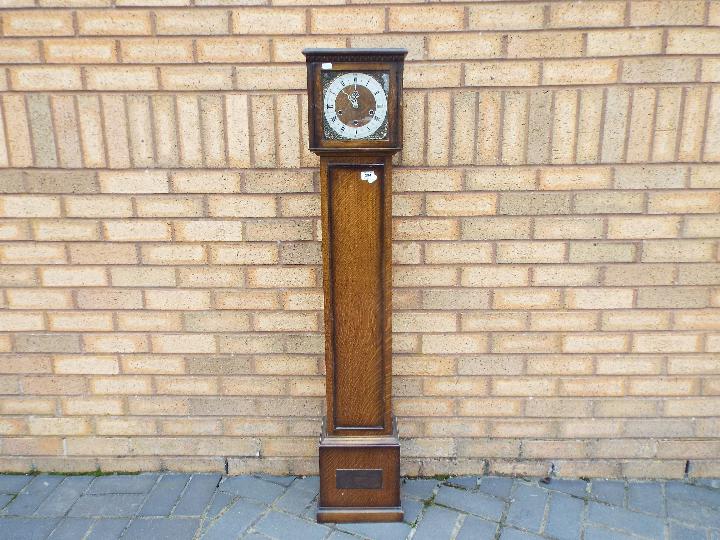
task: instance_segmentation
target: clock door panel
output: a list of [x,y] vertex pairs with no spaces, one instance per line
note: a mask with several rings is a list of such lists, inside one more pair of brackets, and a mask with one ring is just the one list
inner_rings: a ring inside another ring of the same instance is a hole
[[[327,229],[330,248],[328,254],[332,324],[330,343],[333,360],[333,422],[335,429],[384,429],[385,419],[384,401],[385,375],[384,318],[385,248],[383,240],[385,179],[383,165],[330,165],[328,172],[328,216]],[[371,183],[361,179],[362,171],[372,171],[378,178]]]

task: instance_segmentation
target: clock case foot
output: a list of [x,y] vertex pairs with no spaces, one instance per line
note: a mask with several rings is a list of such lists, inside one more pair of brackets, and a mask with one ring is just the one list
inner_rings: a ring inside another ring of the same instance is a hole
[[367,436],[341,436],[327,434],[324,423],[319,448],[320,482],[320,493],[317,516],[317,522],[379,522],[402,521],[404,515],[400,501],[400,446],[396,424],[393,418],[393,431],[390,435]]

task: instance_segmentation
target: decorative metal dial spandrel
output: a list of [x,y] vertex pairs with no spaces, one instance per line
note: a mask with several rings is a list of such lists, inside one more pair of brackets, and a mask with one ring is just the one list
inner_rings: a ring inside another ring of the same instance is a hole
[[388,140],[388,110],[389,76],[388,72],[352,72],[322,71],[323,104],[323,126],[324,138],[330,140]]

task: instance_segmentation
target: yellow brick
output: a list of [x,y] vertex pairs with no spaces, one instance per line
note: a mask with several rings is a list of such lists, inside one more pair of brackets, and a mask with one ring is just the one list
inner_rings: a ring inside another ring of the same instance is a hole
[[415,31],[430,31],[457,30],[463,28],[464,10],[462,6],[441,6],[424,7],[412,6],[393,6],[389,12],[389,19],[388,23],[390,31],[398,31],[402,32]]
[[189,68],[187,67],[171,66],[160,68],[160,78],[163,89],[172,90],[228,90],[232,89],[232,68],[224,66],[206,66]]
[[170,227],[166,222],[148,221],[106,221],[104,224],[104,235],[107,240],[112,241],[154,241],[171,240],[171,235]]
[[0,260],[6,264],[61,264],[66,262],[66,254],[63,246],[49,243],[44,244],[35,242],[31,244],[16,242],[11,244],[4,244],[0,245]]
[[26,40],[15,39],[11,40],[0,40],[0,61],[6,64],[13,63],[18,63],[22,64],[29,63],[38,63],[40,56],[38,42],[34,40]]
[[698,352],[700,349],[699,336],[695,334],[669,333],[654,333],[650,334],[635,334],[633,337],[633,352],[655,353],[680,352]]
[[156,431],[155,421],[150,419],[126,417],[120,417],[116,418],[96,418],[97,433],[100,435],[139,435],[154,434]]
[[0,314],[0,331],[13,332],[17,332],[39,330],[44,330],[45,324],[41,313],[4,312]]
[[200,264],[207,261],[207,254],[204,246],[196,244],[179,244],[161,245],[143,245],[141,249],[143,262],[147,264]]
[[136,309],[142,307],[142,296],[140,290],[113,289],[107,288],[87,289],[80,290],[76,294],[76,301],[79,308],[84,309]]
[[208,377],[194,377],[184,376],[180,377],[160,376],[155,378],[156,389],[159,394],[197,395],[206,394],[210,395],[218,393],[217,379]]
[[493,302],[493,307],[497,309],[551,309],[560,307],[560,295],[559,291],[550,289],[514,288],[508,288],[504,289],[499,289],[495,291]]
[[99,174],[99,179],[102,191],[106,193],[168,193],[168,184],[167,173],[160,171],[127,171],[117,172],[101,171]]
[[678,9],[677,3],[670,0],[642,0],[640,1],[633,1],[630,5],[630,24],[639,26],[652,25],[698,25],[703,24],[704,12],[704,3],[699,0],[690,0],[683,2],[682,9]]
[[421,339],[421,349],[423,353],[434,354],[456,354],[479,353],[487,352],[488,342],[486,335],[460,334],[448,334],[444,335],[438,334],[423,335]]
[[139,217],[198,217],[204,214],[202,198],[191,196],[160,196],[141,196],[135,197],[136,210]]
[[648,201],[648,213],[693,213],[716,212],[718,207],[720,207],[720,193],[714,192],[684,192],[650,193]]
[[566,245],[561,242],[500,242],[497,246],[497,261],[503,263],[536,263],[561,262],[565,259]]
[[111,279],[113,286],[174,286],[176,282],[174,269],[170,268],[158,267],[139,266],[137,267],[122,267],[110,268]]
[[121,49],[122,51],[122,59],[124,63],[140,64],[147,63],[155,64],[160,63],[187,63],[192,62],[193,55],[192,40],[168,39],[126,39],[122,41]]
[[548,353],[560,351],[560,336],[548,333],[498,333],[493,336],[491,350],[496,353]]
[[31,11],[9,11],[4,14],[2,27],[4,35],[9,36],[53,36],[74,35],[72,16],[72,12],[65,11],[29,10]]
[[127,353],[146,352],[148,348],[147,338],[143,335],[115,333],[116,334],[103,334],[85,335],[83,339],[85,350],[89,352],[110,353],[114,353],[123,352]]
[[430,194],[426,196],[426,211],[428,216],[471,216],[495,214],[496,194],[474,193],[464,193],[462,194],[454,194],[440,195]]
[[618,311],[616,312],[607,312],[602,314],[602,326],[603,330],[612,330],[616,331],[629,330],[661,330],[669,328],[669,314],[665,312],[641,311]]
[[[598,357],[596,362],[597,366],[596,370],[598,374],[615,375],[656,375],[662,372],[664,365],[664,358],[657,356],[621,354]],[[608,406],[603,410],[609,410]]]
[[68,309],[72,307],[72,299],[69,291],[59,290],[35,289],[7,289],[6,293],[8,300],[8,305],[10,308],[31,309]]
[[603,377],[593,376],[595,377],[577,378],[566,378],[560,379],[560,395],[573,396],[598,396],[602,397],[617,396],[622,396],[625,392],[624,378]]
[[612,170],[605,167],[554,167],[547,169],[540,169],[540,175],[539,184],[542,189],[553,190],[573,190],[596,189],[606,189],[611,187],[612,179]]
[[[124,411],[124,407],[122,399],[105,398],[80,398],[75,397],[71,398],[64,398],[62,401],[63,413],[67,415],[77,415],[81,416],[90,415],[94,416],[109,415],[122,415]],[[103,449],[98,453],[105,453]]]
[[150,66],[128,66],[114,67],[88,67],[84,68],[87,82],[86,85],[89,90],[100,90],[113,91],[124,90],[128,91],[149,90],[153,90],[158,88],[157,72],[155,68]]
[[208,211],[210,216],[217,217],[268,217],[275,216],[277,212],[275,197],[268,195],[244,195],[240,196],[222,195],[208,196]]
[[393,314],[393,327],[396,332],[435,332],[440,331],[451,332],[456,330],[457,325],[456,316],[450,313],[425,313],[401,312]]
[[193,193],[232,193],[240,190],[240,173],[229,171],[177,171],[172,173],[172,184],[174,192]]
[[53,331],[113,331],[113,325],[112,315],[108,313],[77,312],[68,312],[64,313],[53,313],[49,314],[49,329]]
[[544,5],[540,4],[489,4],[485,5],[469,5],[469,24],[471,29],[478,30],[539,29],[543,27],[544,15]]
[[566,292],[566,301],[567,307],[574,309],[608,309],[629,308],[633,306],[634,297],[634,293],[633,289],[625,288],[601,288],[585,289],[576,288],[570,289]]
[[91,40],[93,39],[78,39],[66,40],[47,40],[43,42],[45,61],[49,63],[114,63],[116,60],[115,43],[111,40],[103,39]]
[[[548,312],[539,311],[530,313],[530,329],[537,331],[591,331],[597,329],[597,318],[596,314],[573,311],[554,311]],[[572,288],[568,293],[573,290]]]
[[594,60],[553,60],[544,62],[542,80],[543,84],[556,85],[579,84],[609,84],[617,81],[618,73],[618,64],[617,60]]
[[214,264],[273,264],[278,262],[278,248],[277,244],[252,242],[244,244],[213,246],[211,247],[210,258]]
[[283,331],[290,331],[309,332],[318,330],[318,316],[314,313],[257,313],[254,318],[255,330],[276,332]]
[[310,32],[314,34],[367,34],[382,33],[385,25],[385,10],[377,7],[357,7],[355,8],[316,8],[311,11],[311,19]]
[[55,217],[60,215],[60,198],[52,196],[18,195],[9,195],[0,197],[0,214],[4,217],[11,217],[15,218],[26,217]]
[[461,313],[461,329],[464,331],[514,331],[525,330],[527,323],[527,316],[521,312],[490,312]]
[[587,54],[591,56],[622,56],[642,54],[656,54],[661,52],[662,46],[662,29],[634,29],[628,30],[616,29],[604,31],[598,30],[587,32]]
[[257,33],[268,34],[280,34],[278,35],[305,33],[306,29],[306,20],[305,11],[301,9],[281,8],[245,8],[232,11],[232,27],[233,33],[242,34],[253,34]]
[[593,1],[586,2],[563,2],[555,3],[550,6],[550,26],[554,27],[597,26],[623,26],[625,14],[625,5],[621,2]]
[[461,275],[461,283],[464,286],[477,287],[500,287],[529,285],[529,273],[527,267],[504,265],[494,265],[463,268]]
[[393,271],[393,284],[397,287],[445,286],[455,285],[457,281],[457,271],[453,268],[425,266],[417,267],[405,267],[401,266]]
[[629,395],[658,396],[664,396],[690,395],[698,393],[698,380],[693,378],[665,377],[654,377],[650,378],[630,378],[628,391]]
[[152,393],[151,381],[149,377],[117,375],[113,377],[96,377],[92,379],[91,384],[92,392],[96,394],[148,394]]
[[455,169],[403,169],[401,168],[393,173],[393,188],[398,191],[404,192],[427,191],[458,191],[462,189],[462,171]]
[[236,221],[206,220],[200,220],[196,221],[188,221],[180,222],[175,224],[175,234],[177,239],[181,241],[237,241],[242,240],[242,230],[243,226],[242,222]]
[[539,83],[540,74],[539,63],[535,61],[507,61],[503,62],[486,62],[470,63],[466,64],[465,81],[466,85],[473,86],[533,86]]
[[121,312],[116,315],[117,321],[118,329],[122,331],[151,331],[155,332],[160,331],[178,331],[182,330],[182,322],[179,314],[175,313],[166,313],[154,311],[137,311],[133,312]]
[[119,373],[118,359],[113,356],[85,355],[78,356],[60,355],[54,358],[53,362],[56,373],[65,374],[115,374]]
[[658,58],[648,58],[626,59],[623,64],[621,78],[623,82],[634,83],[652,83],[694,81],[697,68],[697,60],[686,58],[680,58],[664,59],[660,62]]
[[549,32],[535,33],[525,32],[523,33],[512,33],[508,35],[508,58],[576,57],[582,56],[583,42],[583,35],[579,32]]
[[130,217],[132,214],[132,203],[129,197],[96,195],[87,196],[68,196],[64,197],[66,215],[69,217],[81,217],[85,218],[102,217]]
[[459,235],[459,225],[457,220],[440,218],[432,219],[404,218],[400,218],[393,221],[394,230],[393,235],[394,238],[400,240],[451,240],[456,239]]
[[33,417],[29,419],[28,425],[30,434],[39,435],[84,435],[90,433],[90,427],[89,423],[86,419],[76,418],[49,418]]
[[252,287],[266,288],[287,287],[314,287],[316,284],[316,274],[315,269],[311,268],[283,267],[260,267],[248,269],[248,285]]
[[569,257],[570,262],[575,263],[600,262],[627,262],[635,260],[635,252],[636,248],[633,244],[621,243],[578,242],[577,242],[572,242],[570,246]]
[[173,290],[151,290],[145,291],[145,304],[149,309],[172,310],[195,310],[208,309],[210,306],[210,296],[209,292],[200,290],[189,290],[175,289]]
[[643,249],[642,260],[645,262],[661,262],[665,261],[674,262],[692,262],[696,261],[700,262],[713,260],[713,243],[706,240],[648,240],[643,243]]
[[181,9],[175,10],[170,9],[154,11],[156,30],[159,35],[167,34],[172,35],[201,35],[224,34],[228,33],[228,12],[224,10],[198,9]]
[[428,51],[428,59],[457,59],[461,60],[468,59],[496,58],[501,56],[501,34],[463,33],[445,33],[427,35]]
[[537,217],[535,220],[534,237],[538,239],[567,239],[576,238],[580,239],[599,238],[603,237],[603,219],[598,217]]
[[628,336],[621,334],[578,334],[566,335],[563,339],[563,352],[578,353],[583,353],[588,352],[592,353],[613,352],[623,352],[627,350],[629,342]]
[[151,35],[151,30],[150,13],[142,10],[83,10],[78,12],[78,27],[80,35]]

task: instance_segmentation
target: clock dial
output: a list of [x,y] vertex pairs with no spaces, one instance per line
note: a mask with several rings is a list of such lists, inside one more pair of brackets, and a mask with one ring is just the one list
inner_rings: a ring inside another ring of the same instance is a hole
[[387,74],[379,74],[380,81],[375,75],[366,73],[353,72],[336,75],[325,87],[323,108],[324,112],[326,138],[354,140],[365,139],[384,139],[387,135]]

